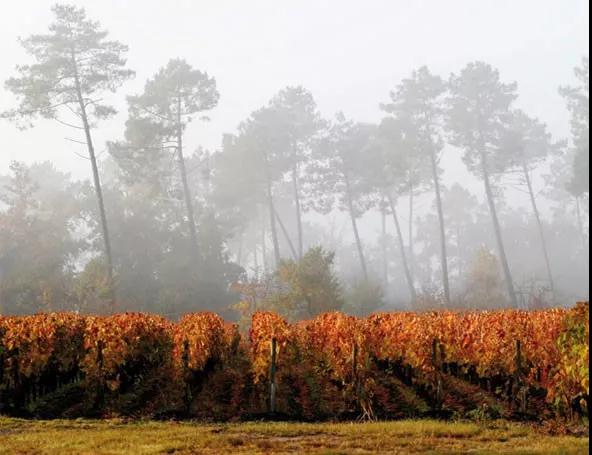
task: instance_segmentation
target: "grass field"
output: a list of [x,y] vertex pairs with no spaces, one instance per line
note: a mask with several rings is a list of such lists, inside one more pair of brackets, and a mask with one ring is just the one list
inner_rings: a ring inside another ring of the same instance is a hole
[[199,453],[209,454],[238,453],[250,454],[265,453],[347,454],[352,453],[521,453],[584,454],[588,452],[589,441],[588,437],[552,436],[526,425],[500,421],[485,423],[450,423],[430,420],[369,423],[328,423],[316,424],[294,423],[269,423],[205,424],[186,422],[126,422],[119,420],[73,420],[33,421],[0,417],[0,454],[149,454],[172,453],[182,454]]

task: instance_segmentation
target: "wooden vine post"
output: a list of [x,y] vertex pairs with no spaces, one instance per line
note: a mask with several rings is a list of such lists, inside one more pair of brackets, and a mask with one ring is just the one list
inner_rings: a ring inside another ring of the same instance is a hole
[[445,347],[443,343],[440,343],[439,345],[440,363],[440,367],[443,373],[449,374],[450,372],[446,364],[446,358]]
[[522,371],[523,367],[522,362],[522,356],[521,341],[516,339],[515,347],[516,351],[515,362],[515,379],[517,387],[518,393],[518,398],[520,405],[520,410],[522,413],[526,413],[527,407],[527,391],[524,385],[522,375]]
[[[24,390],[19,368],[19,362],[17,361],[13,363],[13,367],[12,372],[14,389],[13,400],[15,407],[18,408],[23,407],[25,403]],[[17,359],[19,354],[19,350],[17,347],[14,351],[15,356]]]
[[188,415],[191,409],[191,386],[190,382],[189,359],[189,342],[185,339],[183,342],[182,363],[183,371],[183,376],[185,388],[184,393],[184,399],[185,409]]
[[442,386],[442,372],[441,372],[444,353],[444,349],[443,345],[439,343],[437,338],[434,338],[432,342],[432,363],[435,369],[436,373],[436,381],[435,400],[435,404],[436,410],[441,410],[442,404],[443,393]]
[[99,375],[99,381],[97,394],[95,404],[96,410],[102,407],[104,402],[105,388],[105,382],[103,372],[103,367],[104,359],[103,357],[104,343],[100,338],[97,342],[97,361],[96,359]]
[[355,396],[355,401],[356,411],[360,410],[360,399],[358,378],[357,369],[358,371],[357,362],[358,352],[358,348],[355,340],[352,344],[351,364],[352,368],[352,378],[353,388]]
[[[4,375],[4,349],[1,344],[0,346],[0,386],[3,390],[5,388],[1,386],[5,385]],[[5,402],[4,403],[5,398],[4,393],[0,391],[0,408],[4,408]],[[10,384],[6,383],[6,388],[8,388]]]
[[271,341],[271,354],[270,377],[270,402],[269,410],[272,415],[276,412],[276,390],[277,392],[276,376],[277,364],[276,366],[277,358],[277,341],[275,337]]

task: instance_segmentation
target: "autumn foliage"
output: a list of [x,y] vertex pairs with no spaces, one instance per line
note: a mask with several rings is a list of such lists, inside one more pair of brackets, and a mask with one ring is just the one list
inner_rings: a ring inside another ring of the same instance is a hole
[[220,419],[240,418],[268,413],[271,361],[270,346],[274,338],[277,348],[275,384],[278,414],[304,419],[414,415],[436,411],[474,412],[485,404],[499,406],[500,414],[510,416],[517,412],[550,418],[588,414],[589,393],[589,303],[580,303],[573,308],[529,312],[514,310],[475,312],[383,313],[359,318],[335,312],[322,314],[310,320],[291,324],[275,313],[263,312],[254,314],[248,334],[241,336],[236,325],[229,324],[213,313],[187,314],[176,323],[156,315],[129,313],[101,317],[59,313],[0,318],[0,406],[8,412],[41,415],[129,414],[155,416],[170,413]]
[[65,379],[81,365],[84,354],[84,348],[83,344],[84,336],[85,319],[76,315],[68,313],[54,313],[45,315],[37,315],[9,318],[0,318],[0,353],[2,377],[2,382],[15,390],[17,396],[19,386],[50,376],[53,380]]

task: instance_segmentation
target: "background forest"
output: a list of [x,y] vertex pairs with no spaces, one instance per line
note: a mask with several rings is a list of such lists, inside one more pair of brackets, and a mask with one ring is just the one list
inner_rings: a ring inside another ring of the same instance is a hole
[[[78,7],[56,4],[48,31],[21,39],[30,61],[20,63],[4,84],[17,103],[1,107],[3,121],[25,129],[50,120],[72,131],[68,141],[80,144],[79,156],[88,161],[92,180],[79,180],[43,160],[33,164],[16,161],[0,172],[0,314],[27,314],[41,311],[72,310],[84,313],[148,311],[174,318],[191,311],[210,310],[235,320],[262,309],[273,309],[292,319],[307,318],[333,309],[363,316],[379,309],[488,308],[536,308],[572,304],[589,296],[589,58],[575,63],[575,81],[547,89],[560,92],[571,117],[571,136],[552,137],[545,123],[519,108],[520,87],[483,61],[468,62],[452,74],[437,74],[425,66],[410,68],[407,78],[395,82],[378,107],[383,119],[376,123],[362,122],[338,112],[330,118],[320,113],[313,93],[302,86],[286,86],[223,137],[217,149],[189,148],[184,138],[206,127],[222,96],[214,75],[182,58],[166,60],[138,93],[124,93],[121,86],[135,74],[127,65],[128,49]],[[117,111],[106,101],[111,93],[127,98],[127,119],[120,137],[112,137],[99,151],[92,138]],[[447,156],[461,156],[466,169],[480,181],[479,193],[459,181],[442,181]],[[373,235],[364,234],[364,224],[378,226]],[[517,192],[526,195],[526,204],[515,203]]]

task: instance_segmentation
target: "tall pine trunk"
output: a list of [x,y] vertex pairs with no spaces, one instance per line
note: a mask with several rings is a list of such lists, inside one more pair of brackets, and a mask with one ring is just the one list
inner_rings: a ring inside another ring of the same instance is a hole
[[406,255],[402,232],[401,231],[396,209],[396,205],[391,195],[388,195],[388,200],[396,230],[399,246],[401,258],[403,265],[404,270],[412,305],[415,304],[417,296],[412,277],[410,271]]
[[270,224],[274,253],[274,257],[276,269],[279,266],[281,259],[277,229],[275,209],[273,201],[272,188],[271,175],[268,162],[266,156],[264,156],[265,162],[266,194],[268,209],[268,215],[270,220]]
[[363,275],[365,281],[368,281],[368,274],[367,267],[362,245],[357,226],[357,223],[354,210],[350,184],[348,176],[344,172],[344,178],[346,194],[346,199],[348,207],[348,210],[352,224],[352,228],[354,235],[360,263]]
[[507,258],[500,226],[491,185],[489,171],[487,156],[483,146],[479,149],[484,185],[490,213],[492,219],[497,245],[499,255],[504,275],[507,291],[511,303],[514,308],[518,308],[518,303],[514,288],[513,280]]
[[288,232],[278,212],[274,209],[275,216],[277,221],[284,236],[291,252],[292,256],[294,260],[298,260],[300,258],[299,257],[294,246],[292,241],[291,240]]
[[259,266],[257,248],[257,242],[255,242],[254,247],[252,252],[253,256],[253,263],[255,270],[256,275],[258,278],[259,274]]
[[580,197],[576,195],[575,199],[576,205],[576,215],[579,233],[581,238],[582,246],[584,250],[587,250],[587,241],[584,229],[582,218],[580,202]]
[[266,240],[265,219],[266,218],[262,217],[261,222],[262,223],[261,230],[261,249],[263,273],[266,274],[268,269],[267,264],[267,255]]
[[389,279],[388,272],[388,266],[387,243],[386,216],[386,209],[385,205],[386,203],[383,196],[381,204],[381,239],[382,261],[382,277],[383,285],[385,292],[388,288],[388,283]]
[[414,258],[413,235],[413,227],[414,205],[414,191],[413,183],[411,183],[409,191],[409,209],[408,232],[408,238],[409,260],[409,270],[412,280],[414,280]]
[[236,261],[237,265],[241,266],[243,253],[244,233],[242,230],[239,236],[239,242]]
[[460,227],[457,223],[456,228],[456,249],[458,261],[458,272],[459,282],[462,277],[463,273],[462,263],[463,259],[463,252],[461,246],[461,242]]
[[271,231],[274,254],[275,266],[278,267],[280,263],[281,259],[277,230],[275,212],[271,191],[270,185],[268,182],[267,198],[269,213]]
[[191,191],[188,182],[186,169],[183,152],[183,127],[181,119],[181,99],[179,95],[177,99],[177,123],[176,127],[177,153],[177,158],[182,182],[184,199],[187,216],[187,222],[194,259],[197,267],[201,261],[197,236],[197,232],[193,208]]
[[586,269],[586,276],[590,275],[589,274],[589,251],[587,239],[584,229],[582,218],[580,203],[580,197],[576,195],[575,199],[576,203],[576,215],[578,227],[581,238],[582,245],[585,265]]
[[545,262],[546,270],[549,282],[553,303],[555,300],[555,289],[554,282],[548,251],[546,240],[535,197],[529,173],[526,163],[523,163],[523,171],[527,186],[533,211],[534,213],[540,238],[542,250]]
[[292,167],[292,180],[294,197],[296,212],[296,218],[298,241],[297,258],[300,259],[303,254],[303,234],[302,221],[301,206],[299,190],[298,171],[296,164]]
[[114,312],[116,299],[113,269],[113,261],[109,230],[108,225],[102,189],[95,152],[90,129],[85,103],[82,95],[82,91],[75,56],[72,55],[73,64],[75,75],[75,81],[77,98],[80,109],[80,113],[84,129],[87,147],[92,168],[93,182],[98,203],[99,213],[107,265],[107,274],[109,282],[111,311]]
[[443,212],[439,179],[438,174],[438,169],[434,149],[430,151],[432,174],[435,192],[437,209],[439,222],[441,251],[441,261],[443,285],[446,305],[450,305],[450,289],[449,284],[448,263],[446,243],[445,225],[444,220]]

